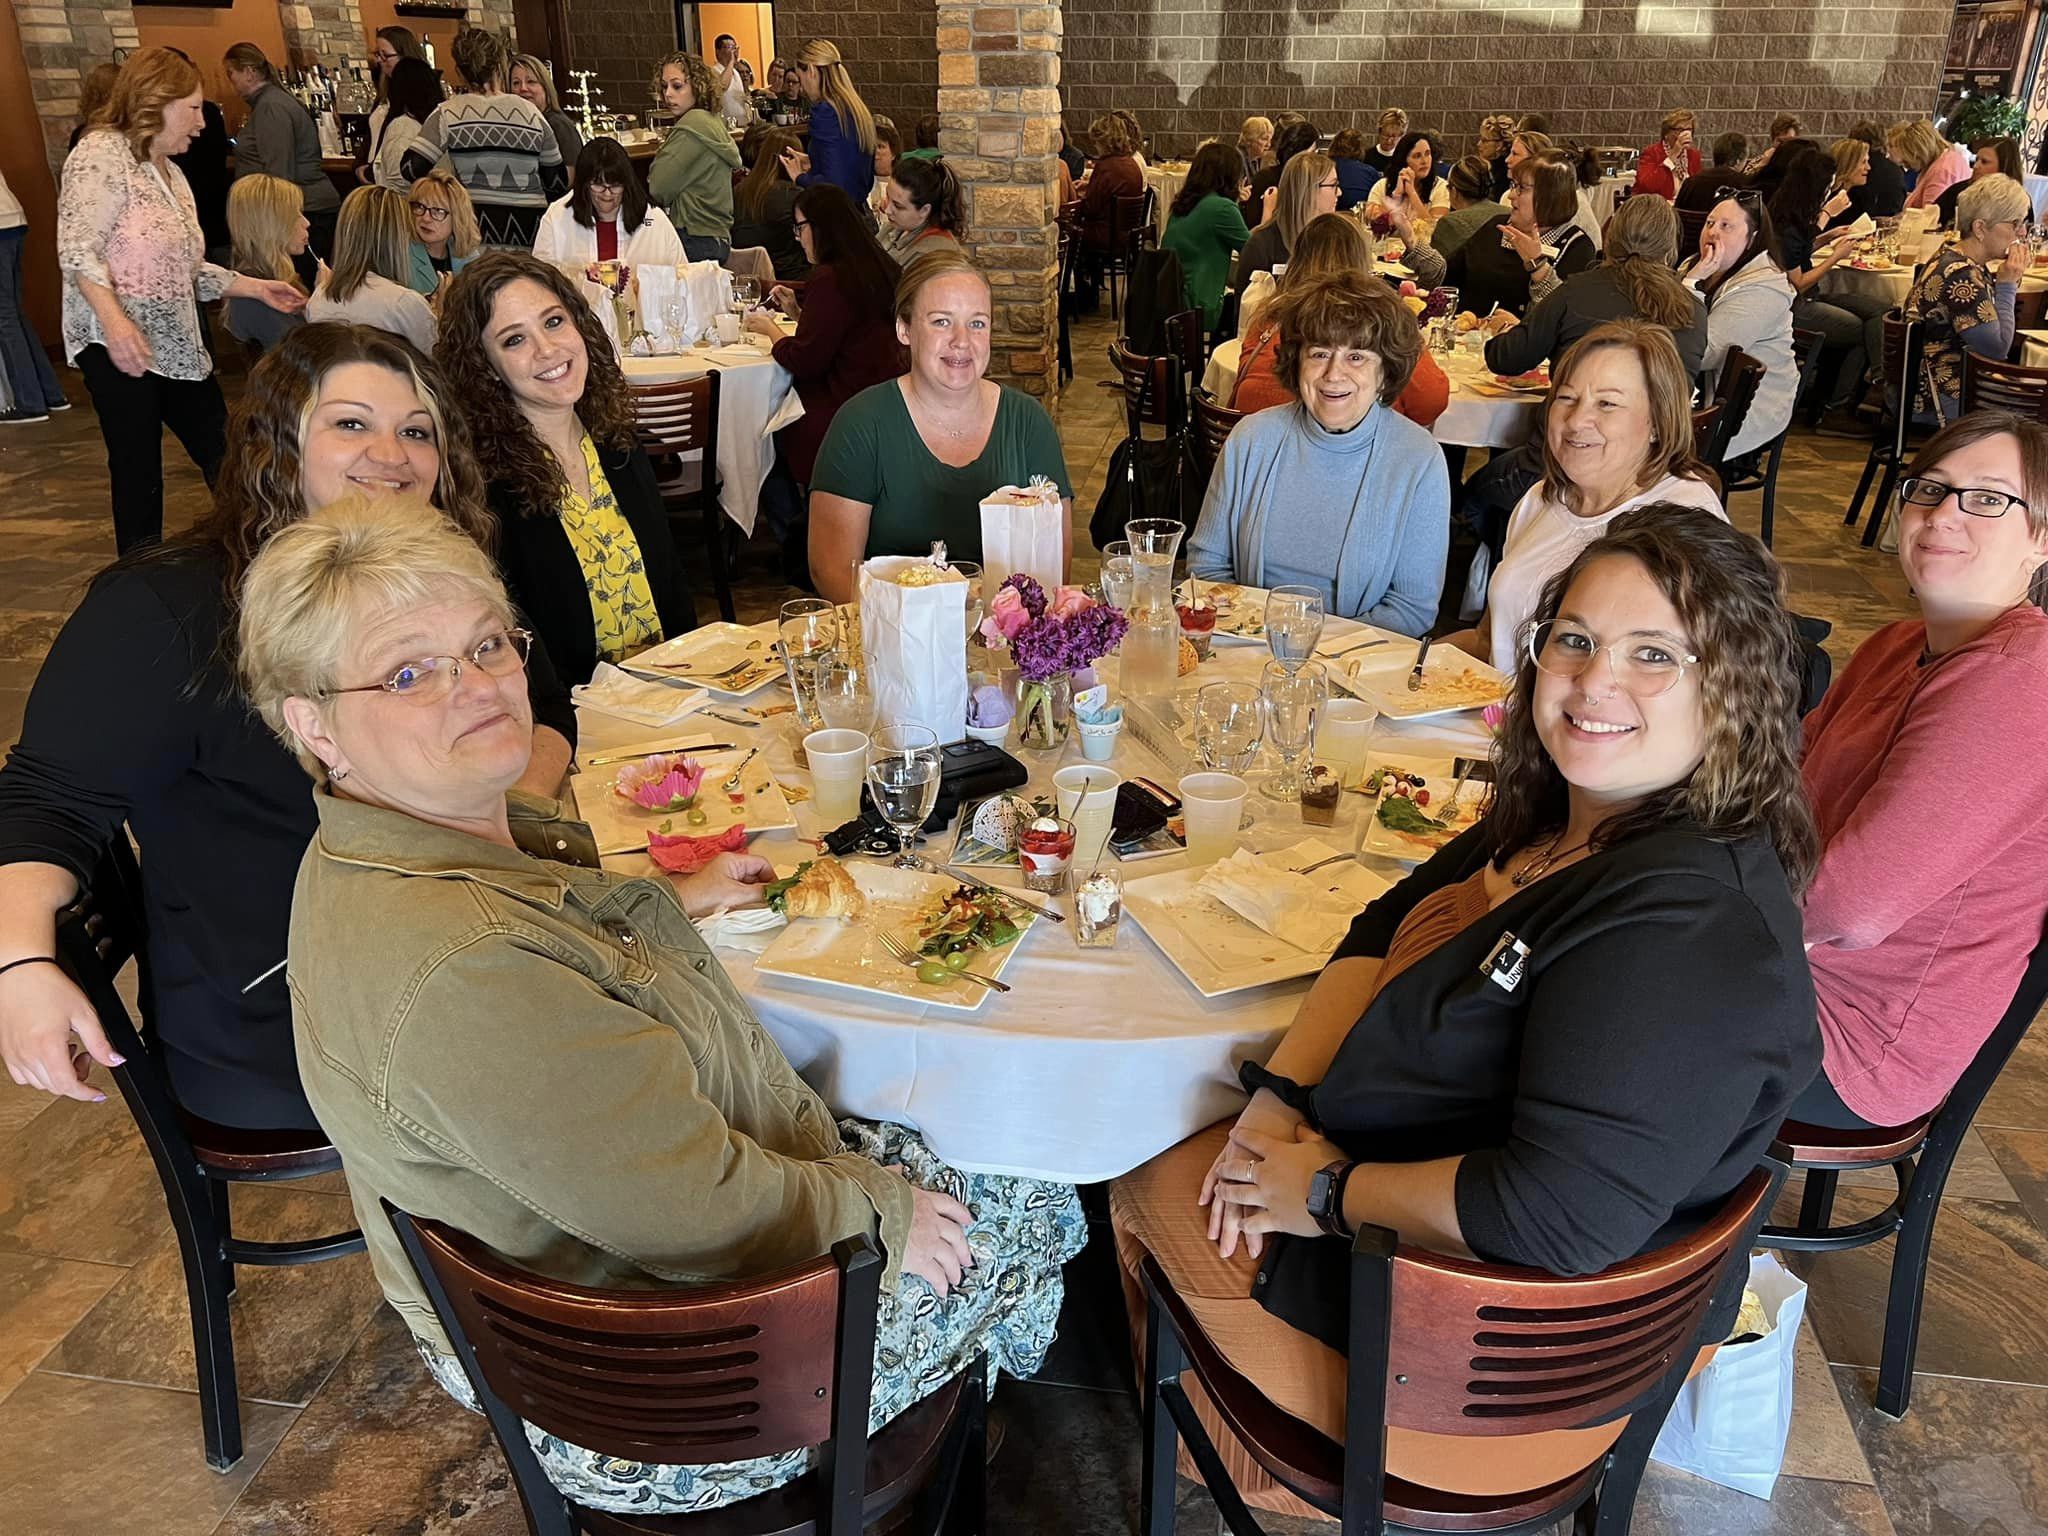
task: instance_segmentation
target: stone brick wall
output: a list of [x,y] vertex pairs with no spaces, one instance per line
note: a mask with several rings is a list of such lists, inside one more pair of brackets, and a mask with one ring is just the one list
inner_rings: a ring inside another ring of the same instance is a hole
[[[571,36],[570,52],[577,70],[590,70],[608,108],[642,119],[655,105],[651,84],[657,61],[677,48],[673,7],[664,0],[575,0],[565,8]],[[573,83],[563,71],[559,83],[565,89]]]
[[1561,134],[1599,143],[1648,143],[1663,112],[1684,105],[1700,114],[1703,138],[1731,129],[1759,136],[1777,111],[1796,110],[1814,136],[1831,139],[1863,115],[1886,121],[1933,113],[1952,0],[1736,0],[1732,3],[1569,4],[1559,0],[1326,0],[1322,5],[1266,8],[1236,0],[1068,0],[1064,91],[1069,128],[1077,131],[1110,106],[1133,109],[1158,149],[1183,155],[1209,134],[1234,136],[1244,115],[1295,109],[1325,128],[1370,127],[1382,107],[1401,105],[1417,125],[1437,127],[1459,153],[1469,148],[1483,113],[1542,111]]
[[319,63],[333,69],[345,55],[361,62],[364,49],[365,28],[356,0],[298,0],[278,5],[279,16],[293,65],[304,67]]
[[1057,241],[1055,137],[1059,114],[1061,11],[1057,3],[1018,6],[939,5],[935,15],[941,147],[963,186],[967,230],[963,247],[991,284],[993,326],[989,377],[1042,397],[1055,394]]
[[939,83],[935,0],[845,0],[836,6],[816,0],[776,0],[775,25],[777,47],[785,58],[793,58],[803,43],[817,37],[835,42],[846,60],[855,85],[872,111],[891,117],[902,130],[907,144],[918,116],[935,110]]
[[53,179],[59,173],[77,113],[79,86],[94,65],[111,58],[115,49],[134,49],[140,42],[130,0],[50,0],[46,3],[17,4],[14,13]]

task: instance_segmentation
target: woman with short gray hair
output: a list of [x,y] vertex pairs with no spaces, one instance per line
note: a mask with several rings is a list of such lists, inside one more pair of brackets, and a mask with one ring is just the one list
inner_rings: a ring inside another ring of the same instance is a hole
[[2025,186],[2005,176],[1993,176],[1969,185],[1957,201],[1958,240],[1922,268],[1903,309],[1908,319],[1916,321],[1923,348],[1922,377],[1914,383],[1915,416],[1949,422],[1960,415],[1965,352],[2000,360],[2008,355],[2015,335],[2017,286],[2029,260],[2025,229],[2033,209]]

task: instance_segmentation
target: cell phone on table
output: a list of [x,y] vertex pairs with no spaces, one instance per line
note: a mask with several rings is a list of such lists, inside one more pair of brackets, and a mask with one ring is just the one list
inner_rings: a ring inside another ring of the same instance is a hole
[[1125,780],[1118,788],[1113,814],[1110,847],[1121,858],[1176,851],[1185,845],[1170,831],[1168,822],[1182,810],[1180,799],[1151,780],[1140,777]]

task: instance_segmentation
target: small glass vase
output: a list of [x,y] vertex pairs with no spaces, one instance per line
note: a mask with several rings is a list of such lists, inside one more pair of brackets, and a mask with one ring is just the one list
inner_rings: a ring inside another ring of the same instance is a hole
[[1016,738],[1019,746],[1036,751],[1058,750],[1066,744],[1072,723],[1073,679],[1071,673],[1063,672],[1043,680],[1030,680],[1019,677],[1017,688]]

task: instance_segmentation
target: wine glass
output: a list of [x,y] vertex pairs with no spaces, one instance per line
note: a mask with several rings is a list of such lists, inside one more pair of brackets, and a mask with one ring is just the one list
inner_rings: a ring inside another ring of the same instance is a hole
[[817,673],[816,694],[819,711],[827,728],[869,732],[877,708],[866,669],[842,651],[823,663]]
[[1325,622],[1325,605],[1322,593],[1316,588],[1283,585],[1270,589],[1264,617],[1268,647],[1275,662],[1291,672],[1309,660],[1320,637]]
[[879,813],[897,835],[898,853],[892,863],[898,868],[917,868],[919,862],[909,850],[916,834],[935,807],[939,791],[941,770],[937,738],[931,730],[916,725],[887,726],[873,733],[867,761],[867,780]]
[[736,316],[740,320],[743,332],[747,315],[760,301],[760,288],[758,279],[750,276],[737,276],[733,279],[731,307]]
[[1278,660],[1266,663],[1261,676],[1267,742],[1279,760],[1279,766],[1260,788],[1265,797],[1282,802],[1299,802],[1301,786],[1300,760],[1313,749],[1317,719],[1328,698],[1328,673],[1323,664],[1306,660],[1292,666]]
[[838,627],[836,611],[831,603],[817,598],[795,599],[782,605],[778,631],[798,719],[807,731],[825,728],[826,724],[820,711],[818,692],[821,671],[834,656],[837,646]]
[[1204,685],[1197,693],[1193,713],[1193,731],[1197,757],[1206,770],[1244,776],[1256,759],[1264,732],[1264,712],[1260,688],[1252,683],[1220,682]]

